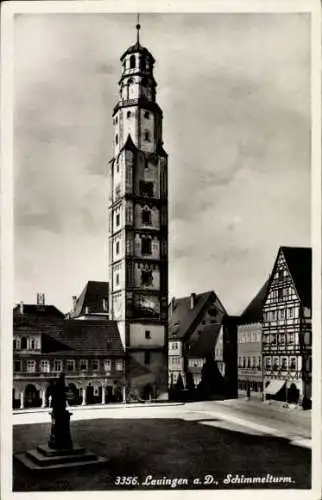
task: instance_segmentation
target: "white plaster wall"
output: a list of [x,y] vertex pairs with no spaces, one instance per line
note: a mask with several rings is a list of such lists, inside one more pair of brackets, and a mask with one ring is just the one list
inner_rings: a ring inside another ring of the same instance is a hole
[[[165,329],[163,325],[153,325],[146,324],[134,323],[130,325],[130,346],[135,347],[160,347],[165,345]],[[145,331],[150,331],[150,339],[145,339]]]

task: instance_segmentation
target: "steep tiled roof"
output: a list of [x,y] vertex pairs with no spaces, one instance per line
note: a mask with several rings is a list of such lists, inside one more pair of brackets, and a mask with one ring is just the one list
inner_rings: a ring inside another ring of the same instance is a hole
[[28,321],[35,324],[41,324],[50,322],[53,320],[55,321],[60,319],[64,319],[64,314],[55,307],[56,306],[50,305],[24,304],[23,305],[23,314],[20,313],[20,306],[18,305],[14,307],[13,311],[14,323],[19,324],[24,321]]
[[190,308],[190,296],[175,299],[175,306],[169,305],[169,338],[173,337],[182,339],[188,335],[207,306],[210,298],[214,298],[215,294],[212,290],[207,292],[195,295],[195,305],[193,309]]
[[282,246],[280,249],[283,253],[290,272],[294,281],[296,288],[303,305],[307,307],[311,308],[312,296],[311,290],[312,282],[312,252],[311,248],[301,247],[288,247]]
[[[89,314],[103,313],[107,315],[108,311],[109,282],[89,281],[86,285],[79,297],[77,298],[76,303],[73,310],[70,314],[71,318],[85,314],[86,307]],[[103,305],[103,299],[106,299],[107,310],[104,310]]]
[[75,351],[79,354],[81,353],[90,355],[94,354],[122,356],[124,352],[116,322],[107,320],[65,320],[63,326],[63,330],[55,333],[51,332],[49,336],[64,345],[68,349]]
[[13,324],[15,333],[42,334],[42,352],[60,354],[68,354],[69,351],[79,355],[97,355],[122,356],[124,351],[116,322],[103,319],[101,320],[68,320],[64,319],[64,315],[53,306],[33,306],[24,306],[24,311],[22,315],[19,311],[19,307],[14,309],[14,320]]
[[190,343],[190,347],[188,353],[188,357],[195,358],[206,358],[213,355],[213,353],[218,336],[219,332],[220,332],[221,324],[214,324],[204,327],[198,338],[194,342]]
[[238,322],[240,324],[246,324],[260,322],[262,315],[262,309],[266,295],[269,283],[269,280],[267,280],[257,294],[248,305],[242,313]]

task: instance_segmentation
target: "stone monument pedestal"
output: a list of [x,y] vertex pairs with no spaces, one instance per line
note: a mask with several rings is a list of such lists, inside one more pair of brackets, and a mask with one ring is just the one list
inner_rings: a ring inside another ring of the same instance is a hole
[[58,380],[52,389],[53,401],[53,409],[51,413],[51,430],[49,440],[47,446],[41,445],[24,453],[16,454],[14,457],[31,470],[40,470],[63,469],[80,466],[89,466],[103,464],[107,462],[107,460],[84,448],[73,446],[70,430],[70,416],[72,415],[66,408],[66,388],[64,382],[64,374],[61,374]]

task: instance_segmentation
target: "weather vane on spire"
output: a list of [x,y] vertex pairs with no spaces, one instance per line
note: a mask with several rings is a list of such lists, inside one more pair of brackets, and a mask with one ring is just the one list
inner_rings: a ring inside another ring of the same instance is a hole
[[139,36],[139,31],[141,27],[141,25],[139,23],[140,18],[140,14],[138,12],[137,17],[137,23],[136,27],[137,31],[137,42],[139,45],[140,41]]

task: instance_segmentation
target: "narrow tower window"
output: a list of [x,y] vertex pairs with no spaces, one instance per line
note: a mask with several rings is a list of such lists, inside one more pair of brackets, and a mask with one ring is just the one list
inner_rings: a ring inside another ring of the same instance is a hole
[[131,116],[131,111],[127,111],[127,118],[130,118]]
[[142,224],[147,225],[151,225],[151,212],[150,210],[145,208],[142,212]]
[[118,134],[116,134],[115,139],[116,146],[118,143]]
[[135,59],[135,55],[131,55],[130,60],[130,69],[131,69],[135,68],[136,63]]
[[152,252],[151,247],[151,239],[149,238],[142,238],[142,245],[141,250],[143,255],[151,255]]
[[150,135],[149,131],[146,130],[144,133],[144,137],[145,141],[150,141]]
[[150,113],[147,111],[145,111],[144,116],[144,118],[149,119],[150,117]]

